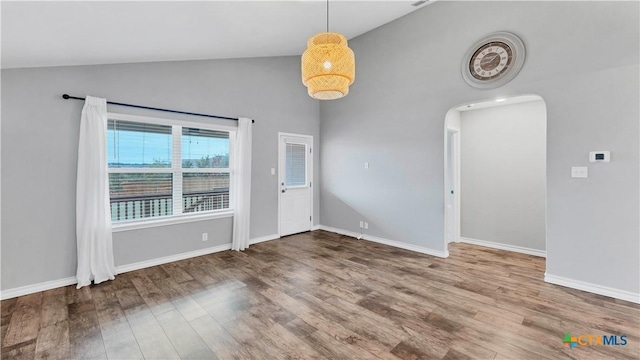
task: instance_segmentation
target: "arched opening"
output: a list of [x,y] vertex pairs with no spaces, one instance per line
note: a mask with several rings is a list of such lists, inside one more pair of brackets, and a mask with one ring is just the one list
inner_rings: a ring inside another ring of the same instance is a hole
[[546,257],[546,106],[543,99],[536,95],[524,95],[463,104],[455,107],[446,114],[444,134],[444,194],[445,214],[444,231],[445,250],[452,243],[461,242]]

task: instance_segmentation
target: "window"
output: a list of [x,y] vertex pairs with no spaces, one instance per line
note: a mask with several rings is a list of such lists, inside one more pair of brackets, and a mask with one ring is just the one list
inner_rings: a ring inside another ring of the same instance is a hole
[[285,148],[286,154],[285,179],[286,187],[302,187],[306,186],[306,160],[307,148],[305,144],[287,143]]
[[230,155],[231,149],[230,132],[204,127],[206,125],[184,126],[184,123],[144,118],[139,121],[122,120],[110,113],[107,136],[111,216],[113,223],[174,216],[187,216],[199,213],[223,211],[230,209]]

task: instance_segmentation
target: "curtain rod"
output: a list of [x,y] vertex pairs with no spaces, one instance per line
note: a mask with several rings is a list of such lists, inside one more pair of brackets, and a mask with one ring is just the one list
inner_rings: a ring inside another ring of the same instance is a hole
[[[228,120],[233,120],[237,121],[238,118],[227,117],[212,115],[197,113],[188,112],[176,110],[157,108],[131,104],[107,101],[107,104],[122,106],[137,108],[166,112],[182,114],[198,116],[213,118]],[[67,94],[63,94],[61,98],[66,99],[85,100],[85,98],[71,96]],[[255,120],[252,120],[252,123],[255,123]]]

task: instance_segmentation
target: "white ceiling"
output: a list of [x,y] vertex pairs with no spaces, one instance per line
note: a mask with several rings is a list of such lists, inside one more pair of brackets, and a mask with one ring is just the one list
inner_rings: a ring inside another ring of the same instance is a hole
[[[326,29],[326,1],[264,1],[181,1],[105,2],[83,1],[57,2],[1,2],[1,68],[7,68],[187,60],[294,55],[302,55],[309,37]],[[330,0],[330,31],[340,32],[350,39],[425,6],[412,7],[414,1],[352,1]]]

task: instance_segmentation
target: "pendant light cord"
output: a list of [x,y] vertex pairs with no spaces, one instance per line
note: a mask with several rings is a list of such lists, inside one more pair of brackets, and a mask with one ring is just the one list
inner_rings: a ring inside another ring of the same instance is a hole
[[326,3],[327,21],[327,34],[329,31],[329,0],[327,0]]

